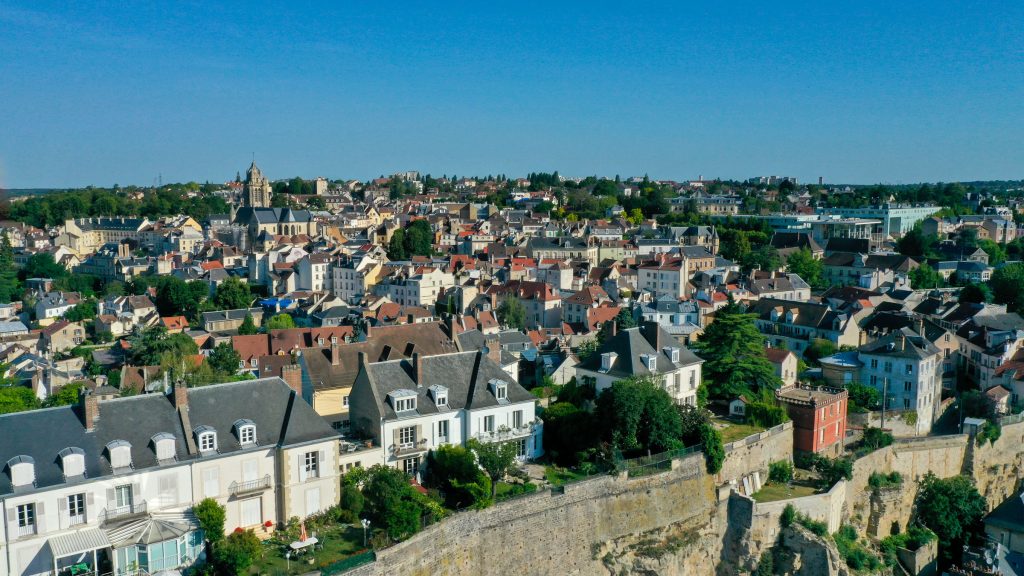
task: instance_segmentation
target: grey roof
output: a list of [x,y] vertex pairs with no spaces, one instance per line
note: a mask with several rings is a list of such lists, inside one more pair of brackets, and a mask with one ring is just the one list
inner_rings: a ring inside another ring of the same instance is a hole
[[[682,344],[662,327],[652,322],[644,322],[641,326],[620,331],[613,337],[608,339],[585,361],[580,364],[579,368],[595,372],[600,371],[602,360],[601,356],[606,353],[616,353],[616,359],[611,368],[607,373],[622,378],[652,374],[643,361],[642,355],[652,355],[656,356],[655,373],[665,373],[682,367],[704,362],[700,358]],[[661,350],[666,347],[680,348],[679,361],[675,363]],[[660,348],[653,347],[652,342],[656,342]]]
[[208,312],[203,312],[202,317],[203,323],[218,321],[233,320],[243,320],[247,313],[255,317],[255,315],[263,313],[263,309],[258,307],[253,308],[228,310]]
[[534,345],[526,334],[515,330],[506,330],[490,335],[485,335],[477,329],[462,332],[456,335],[456,339],[459,349],[463,351],[479,350],[485,347],[488,339],[497,338],[499,344],[503,350],[514,351],[521,351]]
[[[488,408],[498,406],[499,402],[488,383],[494,379],[507,383],[507,399],[512,403],[535,401],[534,397],[497,364],[481,351],[472,351],[421,357],[423,380],[418,387],[413,378],[413,364],[411,360],[405,359],[367,364],[366,369],[371,389],[385,419],[395,419],[397,415],[386,400],[388,393],[400,390],[409,390],[417,395],[417,414],[432,414],[448,410]],[[428,392],[431,385],[442,385],[448,389],[447,405],[437,407]]]
[[908,327],[903,327],[871,343],[858,347],[859,352],[864,354],[923,359],[940,353],[938,348],[925,338],[919,335]]
[[[93,432],[86,432],[80,407],[70,406],[0,415],[0,462],[6,462],[22,454],[35,459],[36,487],[43,488],[65,483],[58,453],[67,448],[78,448],[84,453],[87,479],[113,474],[104,448],[112,442],[126,442],[131,445],[132,465],[135,470],[159,466],[151,439],[161,433],[174,435],[178,461],[201,457],[187,453],[185,434],[192,434],[193,430],[184,431],[172,398],[159,394],[147,394],[99,402],[99,418]],[[216,430],[218,454],[242,450],[232,425],[239,419],[250,419],[256,424],[257,442],[260,446],[286,446],[335,437],[337,433],[279,378],[266,378],[189,389],[189,417],[192,427],[209,426]],[[0,476],[0,495],[12,492],[9,473]]]

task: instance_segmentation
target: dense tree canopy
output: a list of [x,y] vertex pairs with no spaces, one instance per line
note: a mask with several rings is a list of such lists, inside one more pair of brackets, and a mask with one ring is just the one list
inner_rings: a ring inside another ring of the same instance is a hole
[[758,392],[762,388],[776,389],[781,385],[781,381],[775,374],[775,369],[766,356],[764,338],[754,323],[755,315],[743,313],[735,303],[731,302],[716,313],[716,318],[707,328],[696,343],[697,351],[705,360],[702,370],[704,382],[710,397],[731,400],[742,394]]
[[1007,310],[1020,313],[1024,311],[1024,267],[1023,263],[1015,263],[996,270],[993,274],[990,282],[995,302],[1001,304],[1007,304]]
[[644,376],[615,382],[598,396],[594,417],[600,423],[605,439],[618,449],[625,453],[659,452],[682,447],[682,421],[673,400],[665,390],[650,377]]
[[938,536],[941,556],[947,561],[954,561],[959,558],[961,546],[973,536],[982,533],[981,521],[987,511],[986,501],[978,492],[971,479],[965,476],[957,476],[942,479],[929,472],[920,482],[920,487],[917,498],[917,510],[918,520]]
[[197,345],[191,337],[183,333],[169,334],[166,329],[161,326],[156,326],[145,329],[141,334],[130,339],[131,347],[129,353],[131,364],[139,366],[149,366],[161,364],[165,355],[180,358],[187,355],[193,355],[198,353]]
[[798,275],[813,288],[817,289],[825,287],[824,278],[824,268],[823,261],[815,258],[809,249],[804,247],[790,255],[786,261],[786,266],[788,271]]
[[508,297],[499,305],[496,311],[500,322],[507,327],[522,331],[526,325],[526,311],[524,306],[518,298]]

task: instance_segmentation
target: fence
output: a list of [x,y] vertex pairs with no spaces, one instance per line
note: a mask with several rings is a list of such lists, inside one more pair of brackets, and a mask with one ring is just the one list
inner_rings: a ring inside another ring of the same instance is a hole
[[321,576],[334,576],[375,561],[376,557],[374,550],[368,550],[368,551],[350,556],[346,558],[323,567],[320,570]]
[[998,418],[998,421],[1001,426],[1004,426],[1024,422],[1024,412],[1016,414],[1005,416]]
[[700,444],[693,446],[664,452],[656,454],[629,459],[621,459],[619,468],[626,470],[629,477],[638,477],[669,470],[673,459],[678,459],[701,451],[702,447]]
[[761,432],[753,434],[741,439],[728,443],[723,446],[725,452],[730,452],[734,450],[750,444],[755,444],[761,440],[782,432],[793,425],[788,421]]

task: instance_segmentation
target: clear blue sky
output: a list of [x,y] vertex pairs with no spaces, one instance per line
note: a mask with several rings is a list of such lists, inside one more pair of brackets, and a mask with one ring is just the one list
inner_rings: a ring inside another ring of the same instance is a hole
[[649,175],[659,178],[743,178],[767,173],[857,183],[1024,178],[1024,2],[667,2],[663,4],[626,2],[456,3],[239,2],[223,7],[210,2],[118,3],[3,0],[0,4],[0,185],[11,187],[149,184],[161,173],[164,181],[224,181],[248,166],[252,153],[269,177],[367,178],[406,169],[457,175],[559,170],[563,175]]

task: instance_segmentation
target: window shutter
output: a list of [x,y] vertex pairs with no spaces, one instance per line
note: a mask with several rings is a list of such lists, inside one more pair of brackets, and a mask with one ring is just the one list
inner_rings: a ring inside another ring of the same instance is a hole
[[90,521],[90,518],[95,519],[96,516],[94,512],[94,496],[92,492],[88,492],[86,495],[86,509],[85,511],[86,521]]
[[323,477],[327,475],[328,467],[327,454],[326,450],[320,449],[318,457],[318,477]]
[[307,478],[307,475],[305,467],[305,457],[303,453],[299,453],[297,456],[298,462],[298,477],[300,482],[305,482]]
[[397,450],[399,443],[399,429],[394,427],[393,432],[393,444]]
[[141,487],[140,483],[132,483],[132,504],[135,505],[141,503],[142,499],[142,494]]
[[62,497],[57,500],[58,505],[58,509],[59,515],[58,520],[59,524],[63,524],[67,516],[68,506],[68,497]]
[[415,430],[415,444],[418,444],[424,438],[422,430],[422,425],[417,423]]
[[38,502],[35,504],[36,524],[36,530],[37,534],[42,534],[45,530],[45,517],[44,502]]
[[7,509],[8,534],[11,535],[17,534],[17,507],[12,507]]

